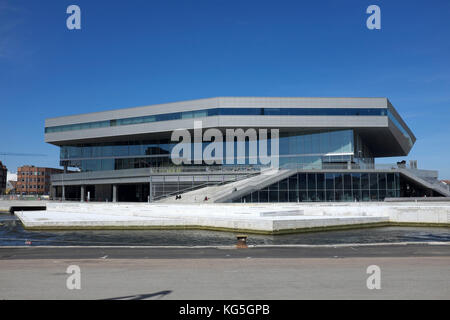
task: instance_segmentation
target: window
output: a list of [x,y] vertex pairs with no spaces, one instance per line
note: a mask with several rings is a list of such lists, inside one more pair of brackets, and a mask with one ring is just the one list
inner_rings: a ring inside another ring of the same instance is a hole
[[86,123],[47,127],[45,129],[45,133],[52,133],[77,130],[94,129],[98,128],[137,124],[158,121],[164,121],[214,116],[218,115],[233,116],[250,116],[255,115],[274,116],[384,116],[388,115],[391,120],[396,124],[405,136],[410,138],[406,131],[392,114],[385,109],[373,108],[214,108],[210,109],[152,115],[148,116],[136,117]]

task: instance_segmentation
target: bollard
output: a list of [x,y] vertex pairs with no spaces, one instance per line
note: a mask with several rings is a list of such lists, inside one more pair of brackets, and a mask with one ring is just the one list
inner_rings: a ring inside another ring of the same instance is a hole
[[243,249],[248,248],[247,241],[247,235],[238,235],[236,236],[237,240],[236,248],[241,249]]

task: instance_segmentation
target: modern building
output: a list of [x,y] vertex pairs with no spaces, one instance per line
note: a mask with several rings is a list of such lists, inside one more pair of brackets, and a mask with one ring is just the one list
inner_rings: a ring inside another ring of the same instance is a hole
[[22,195],[49,195],[50,191],[51,181],[51,174],[60,174],[64,172],[62,169],[49,168],[30,166],[32,165],[25,165],[17,169],[17,181],[15,185],[15,193]]
[[[381,201],[386,198],[436,196],[449,196],[437,179],[437,171],[417,170],[417,163],[400,162],[392,165],[376,165],[375,158],[407,156],[417,139],[387,98],[248,98],[220,97],[77,115],[47,119],[45,123],[45,141],[60,147],[60,164],[67,172],[52,176],[52,196],[57,198],[106,201],[154,201],[176,194],[207,187],[225,185],[239,179],[241,187],[219,201],[229,202],[363,201]],[[220,140],[227,141],[212,153],[210,159],[201,156],[211,145],[212,138],[205,142],[195,143],[196,134],[212,129],[221,134]],[[185,128],[194,138],[184,152],[172,154],[179,141],[171,139],[173,132]],[[276,158],[279,171],[267,170],[268,163],[257,156],[265,153]],[[240,128],[244,133],[245,141],[229,140],[229,131],[236,133]],[[81,172],[68,173],[66,168],[75,168]],[[173,163],[181,159],[185,161],[181,165]],[[257,154],[252,153],[256,142]]]
[[1,161],[0,162],[0,195],[1,195],[5,194],[6,190],[7,180],[7,170],[6,165],[5,167]]

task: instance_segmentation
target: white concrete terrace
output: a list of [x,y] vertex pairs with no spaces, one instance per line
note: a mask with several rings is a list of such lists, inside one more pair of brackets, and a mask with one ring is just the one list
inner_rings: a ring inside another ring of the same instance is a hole
[[436,203],[321,203],[295,204],[289,203],[267,204],[196,204],[100,203],[64,203],[48,202],[46,211],[37,211],[15,212],[25,227],[31,229],[133,229],[166,229],[170,228],[187,229],[205,229],[261,233],[283,233],[346,228],[394,223],[423,224],[446,226],[450,226],[450,202]]

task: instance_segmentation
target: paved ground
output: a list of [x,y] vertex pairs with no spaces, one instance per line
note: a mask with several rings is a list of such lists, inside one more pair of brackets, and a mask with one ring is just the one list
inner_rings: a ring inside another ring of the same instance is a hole
[[[137,248],[0,248],[0,299],[180,299],[450,299],[450,245],[394,245],[386,246],[317,247],[230,249],[204,248],[197,249]],[[81,290],[70,290],[65,286],[69,276],[66,272],[69,265],[79,265],[81,272]],[[381,270],[381,290],[368,290],[366,283],[368,276],[367,267],[371,265],[378,265]]]
[[242,250],[237,250],[233,247],[198,247],[194,248],[184,247],[90,247],[83,246],[63,247],[26,246],[22,247],[0,247],[0,261],[6,259],[64,259],[68,260],[89,259],[97,259],[106,256],[110,259],[227,259],[234,258],[238,259],[259,258],[283,259],[288,258],[341,258],[364,257],[430,257],[434,256],[445,257],[450,257],[450,243],[392,243],[388,244],[364,245],[359,244],[325,245],[303,245],[259,246]]

